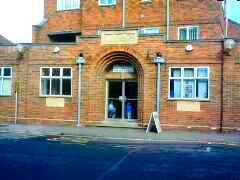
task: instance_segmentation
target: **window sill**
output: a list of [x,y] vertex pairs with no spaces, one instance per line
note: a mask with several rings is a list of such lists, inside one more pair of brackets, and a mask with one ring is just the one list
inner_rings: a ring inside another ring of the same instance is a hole
[[49,96],[41,95],[38,97],[43,98],[72,98],[72,96],[56,96],[58,95],[54,96]]
[[137,35],[140,37],[156,37],[163,36],[163,33],[156,33],[142,34],[141,33]]
[[177,41],[181,42],[185,43],[184,42],[188,43],[191,42],[195,42],[199,41],[199,39],[193,40],[180,40],[178,39]]
[[147,0],[143,1],[143,0],[139,3],[144,4],[148,4],[152,3],[152,0]]
[[112,7],[117,5],[115,4],[108,4],[110,5],[106,4],[98,4],[99,7]]
[[12,95],[0,95],[0,97],[12,97]]
[[210,102],[210,99],[193,99],[179,98],[169,98],[166,100],[171,101],[187,101],[200,102]]
[[75,8],[77,9],[72,9],[60,10],[56,10],[56,12],[66,12],[79,11],[81,9],[79,8]]

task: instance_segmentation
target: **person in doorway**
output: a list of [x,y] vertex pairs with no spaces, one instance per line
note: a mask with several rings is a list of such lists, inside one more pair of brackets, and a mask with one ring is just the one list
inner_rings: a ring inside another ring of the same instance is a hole
[[108,108],[108,113],[110,118],[115,118],[116,116],[116,109],[113,103],[113,101],[110,101]]
[[126,109],[127,111],[127,117],[128,119],[132,119],[133,107],[131,103],[129,102],[128,101]]

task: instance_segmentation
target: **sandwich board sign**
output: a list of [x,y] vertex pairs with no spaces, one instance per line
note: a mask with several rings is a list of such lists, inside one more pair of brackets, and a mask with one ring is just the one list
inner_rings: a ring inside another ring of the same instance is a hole
[[157,133],[161,133],[162,131],[161,126],[160,128],[160,123],[159,116],[158,112],[152,112],[150,118],[147,129],[146,128],[146,133],[149,133],[153,128],[154,127],[156,128],[157,132]]

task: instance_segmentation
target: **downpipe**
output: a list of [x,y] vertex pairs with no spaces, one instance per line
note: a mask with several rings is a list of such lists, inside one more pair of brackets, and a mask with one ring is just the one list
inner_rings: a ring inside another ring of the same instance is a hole
[[79,127],[81,127],[81,79],[82,69],[82,65],[85,64],[85,58],[84,58],[82,53],[81,52],[78,58],[77,56],[76,63],[78,66],[78,91],[77,106],[77,122],[76,126]]
[[169,39],[170,33],[170,0],[166,0],[167,2],[167,8],[166,12],[167,10],[166,15],[167,16],[166,19],[167,23],[166,24],[166,38],[167,42],[170,38]]
[[221,81],[220,88],[221,86],[220,94],[221,98],[220,99],[220,117],[219,128],[219,132],[222,133],[223,131],[223,122],[224,116],[223,118],[224,108],[224,101],[223,103],[224,99],[224,40],[222,40],[221,43]]
[[81,114],[80,116],[81,112],[80,114],[81,110],[81,73],[82,65],[80,64],[78,64],[78,101],[77,105],[78,103],[77,108],[77,127],[80,127],[81,125],[81,118],[80,120]]

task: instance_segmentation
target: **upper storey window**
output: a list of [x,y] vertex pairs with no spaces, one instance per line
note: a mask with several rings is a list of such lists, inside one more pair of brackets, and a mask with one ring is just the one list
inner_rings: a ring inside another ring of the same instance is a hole
[[199,27],[197,26],[181,26],[183,27],[178,27],[178,40],[198,40],[199,38]]
[[116,4],[116,0],[98,0],[99,7],[100,6],[108,6],[115,5]]
[[79,9],[80,7],[80,0],[57,0],[57,10],[60,11],[68,10]]
[[141,28],[139,29],[139,33],[142,35],[148,35],[151,34],[149,35],[155,34],[159,34],[160,33],[160,29],[157,27],[147,27],[145,28]]

